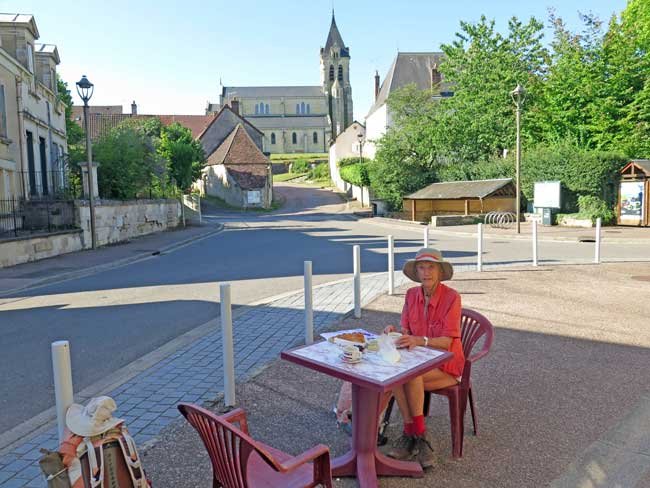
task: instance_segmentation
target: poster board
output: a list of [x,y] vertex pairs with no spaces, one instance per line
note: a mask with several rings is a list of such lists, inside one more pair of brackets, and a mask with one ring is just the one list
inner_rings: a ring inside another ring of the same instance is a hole
[[644,181],[624,181],[620,183],[620,219],[623,224],[632,224],[644,222],[644,203],[646,197],[644,193]]
[[543,182],[534,182],[534,207],[539,208],[548,208],[561,209],[561,181],[545,181]]
[[250,204],[260,204],[261,202],[261,191],[257,190],[253,190],[251,191],[247,191],[247,203]]

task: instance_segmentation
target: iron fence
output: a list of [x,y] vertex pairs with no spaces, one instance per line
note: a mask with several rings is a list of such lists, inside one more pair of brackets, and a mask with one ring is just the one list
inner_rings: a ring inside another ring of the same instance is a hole
[[80,198],[82,194],[82,187],[81,176],[78,171],[74,171],[66,167],[58,170],[46,171],[19,171],[17,174],[20,190],[19,195],[24,198],[29,199],[55,199]]
[[31,200],[17,198],[0,200],[0,238],[16,237],[36,232],[52,232],[76,228],[74,202],[70,200],[37,199]]

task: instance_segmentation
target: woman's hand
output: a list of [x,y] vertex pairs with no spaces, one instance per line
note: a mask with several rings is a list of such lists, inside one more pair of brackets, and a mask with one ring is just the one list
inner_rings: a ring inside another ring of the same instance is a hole
[[383,331],[384,334],[387,334],[391,332],[396,332],[397,330],[395,326],[393,325],[387,325]]
[[417,346],[423,345],[423,338],[419,336],[406,335],[402,335],[401,337],[396,340],[395,344],[397,348],[408,348],[408,350],[411,350]]

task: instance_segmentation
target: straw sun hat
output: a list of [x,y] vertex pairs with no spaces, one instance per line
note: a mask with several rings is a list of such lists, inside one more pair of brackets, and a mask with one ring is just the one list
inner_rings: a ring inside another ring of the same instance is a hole
[[431,262],[438,263],[441,267],[442,272],[440,280],[445,281],[451,279],[453,275],[453,268],[450,262],[444,260],[442,254],[439,250],[432,248],[422,248],[417,253],[415,259],[408,260],[403,267],[403,272],[410,280],[417,282],[421,282],[417,275],[416,266],[416,262]]
[[124,419],[114,418],[112,415],[116,408],[115,400],[107,396],[99,396],[91,399],[86,406],[73,403],[68,409],[66,415],[66,425],[71,432],[82,437],[92,437],[103,433],[124,422]]

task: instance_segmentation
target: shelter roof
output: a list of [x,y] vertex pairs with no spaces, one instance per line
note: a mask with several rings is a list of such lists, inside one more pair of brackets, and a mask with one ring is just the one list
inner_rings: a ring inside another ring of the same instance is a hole
[[464,199],[477,198],[481,199],[491,196],[514,196],[515,194],[511,177],[503,179],[498,179],[448,182],[434,183],[416,192],[404,197],[408,199],[428,200],[429,199],[441,200],[446,199]]
[[629,171],[633,174],[636,173],[635,169],[640,169],[642,173],[643,173],[648,177],[650,177],[650,160],[644,159],[637,160],[631,160],[621,171],[621,173],[625,173]]

